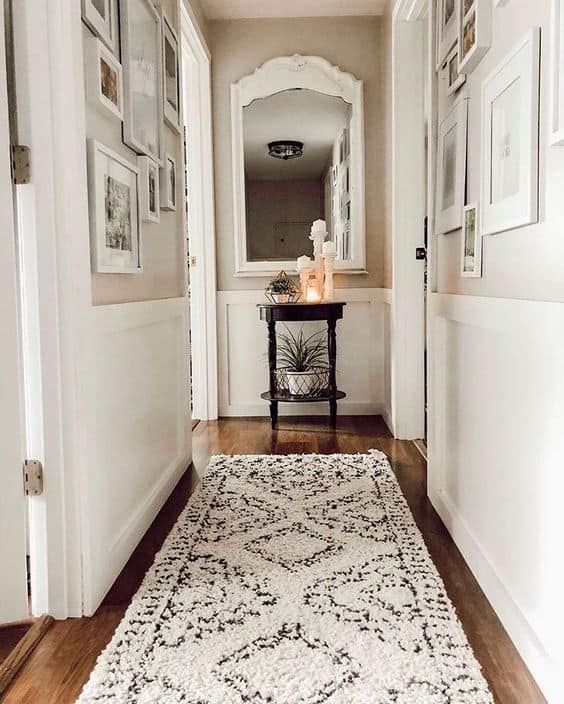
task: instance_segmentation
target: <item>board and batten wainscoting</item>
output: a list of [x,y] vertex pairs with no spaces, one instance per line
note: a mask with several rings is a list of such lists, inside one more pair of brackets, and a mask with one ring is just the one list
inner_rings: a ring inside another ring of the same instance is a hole
[[[336,289],[333,300],[346,302],[343,319],[337,323],[337,384],[348,396],[338,403],[338,414],[345,415],[382,414],[388,423],[391,416],[389,409],[389,390],[387,386],[389,359],[389,338],[391,293],[389,289],[372,288]],[[257,304],[265,302],[264,290],[218,291],[219,409],[219,415],[226,417],[249,416],[268,416],[269,406],[259,395],[268,388],[267,334],[265,323],[259,320]],[[280,415],[324,415],[327,411],[326,404],[314,403],[280,404]],[[312,330],[325,327],[311,323]]]
[[564,303],[480,297],[432,293],[429,300],[430,348],[430,376],[429,497],[538,683],[550,702],[561,701],[562,631],[564,616],[562,597],[564,514],[562,509],[564,440]]
[[191,435],[189,431],[189,395],[187,335],[187,298],[180,297],[165,299],[91,307],[92,344],[87,364],[87,383],[83,410],[88,429],[87,447],[89,459],[87,476],[83,477],[84,486],[81,525],[83,537],[84,611],[87,616],[94,612],[179,479],[191,461]]

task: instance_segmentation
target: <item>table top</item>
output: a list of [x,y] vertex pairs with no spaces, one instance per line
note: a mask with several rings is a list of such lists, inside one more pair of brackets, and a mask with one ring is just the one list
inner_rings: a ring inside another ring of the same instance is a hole
[[299,302],[295,303],[272,303],[268,302],[257,304],[261,320],[269,322],[284,321],[333,320],[339,319],[343,317],[343,308],[346,304],[345,302],[333,301],[327,301],[318,303]]

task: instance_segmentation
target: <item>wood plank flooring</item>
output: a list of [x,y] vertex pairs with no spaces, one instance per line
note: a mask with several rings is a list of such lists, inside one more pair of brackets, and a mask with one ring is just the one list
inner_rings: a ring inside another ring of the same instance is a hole
[[498,704],[543,704],[545,700],[426,496],[426,464],[412,443],[394,440],[379,417],[340,417],[336,433],[330,430],[323,419],[281,419],[280,428],[273,432],[267,419],[226,419],[215,422],[201,422],[193,432],[194,471],[190,470],[184,475],[106,597],[94,617],[55,622],[5,694],[4,704],[65,704],[74,702],[94,665],[98,655],[107,643],[159,548],[186,502],[198,472],[203,470],[212,454],[336,452],[363,452],[376,447],[387,454],[430,552],[441,574],[468,637]]

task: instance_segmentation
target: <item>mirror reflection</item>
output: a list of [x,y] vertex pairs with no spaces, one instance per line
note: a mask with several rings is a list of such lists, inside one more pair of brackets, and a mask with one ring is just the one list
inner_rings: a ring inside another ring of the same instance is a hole
[[353,107],[340,98],[305,89],[292,89],[256,100],[243,108],[243,121],[246,209],[247,255],[250,261],[274,261],[293,260],[307,249],[307,240],[313,220],[324,219],[332,240],[336,243],[338,259],[347,260],[351,255],[350,124]]

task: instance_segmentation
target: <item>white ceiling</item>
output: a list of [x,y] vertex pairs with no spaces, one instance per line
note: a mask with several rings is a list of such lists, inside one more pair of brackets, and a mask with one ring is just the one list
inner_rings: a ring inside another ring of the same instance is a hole
[[378,15],[382,14],[386,0],[201,0],[201,4],[207,19],[281,18],[335,16],[355,16]]
[[[339,98],[325,95],[308,90],[292,90],[283,92],[256,101],[243,109],[243,122],[246,176],[250,178],[261,180],[287,180],[320,178],[329,157],[335,138],[344,125],[351,107]],[[268,142],[283,139],[297,140],[304,143],[304,153],[302,157],[285,161],[268,156]]]

